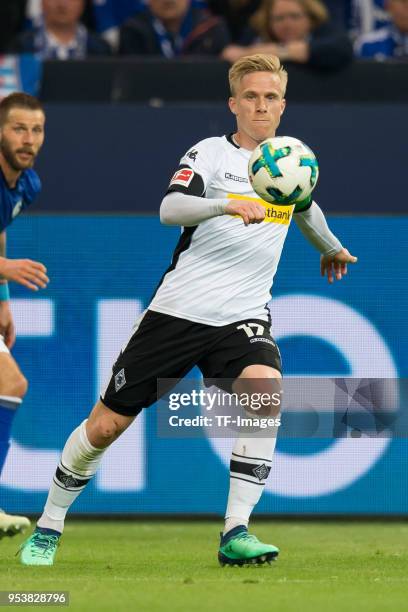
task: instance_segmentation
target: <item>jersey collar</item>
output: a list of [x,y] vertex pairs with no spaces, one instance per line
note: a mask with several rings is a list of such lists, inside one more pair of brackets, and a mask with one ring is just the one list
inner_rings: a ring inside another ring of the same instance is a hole
[[233,133],[231,133],[226,136],[227,141],[235,147],[235,148],[240,149],[241,147],[234,141],[233,137]]

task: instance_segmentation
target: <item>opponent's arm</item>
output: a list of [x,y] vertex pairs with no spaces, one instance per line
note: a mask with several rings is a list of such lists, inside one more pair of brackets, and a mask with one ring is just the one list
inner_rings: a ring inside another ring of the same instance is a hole
[[162,223],[167,225],[196,226],[201,222],[214,217],[226,214],[231,215],[237,215],[241,216],[245,224],[261,222],[265,216],[265,209],[260,205],[255,202],[223,199],[215,199],[200,197],[178,192],[171,192],[165,196],[161,204],[160,211],[160,219]]
[[40,288],[44,288],[48,285],[49,280],[46,274],[47,271],[44,265],[38,262],[27,259],[10,259],[6,258],[6,231],[0,232],[0,283],[5,283],[9,280],[16,282],[32,290],[36,291]]
[[333,282],[334,278],[341,280],[342,276],[347,274],[347,263],[357,263],[357,258],[351,255],[347,249],[345,249],[337,238],[330,230],[324,215],[319,206],[313,201],[311,206],[300,212],[295,212],[294,218],[301,232],[306,238],[321,254],[321,273],[323,277],[327,274],[328,282]]
[[7,279],[2,273],[2,262],[5,258],[6,254],[6,232],[4,229],[0,234],[0,303],[8,299],[8,288]]
[[[0,275],[0,333],[4,338],[6,346],[10,349],[14,345],[15,339],[15,328],[9,304],[9,295],[7,279],[2,275]],[[0,233],[0,259],[5,258],[6,252],[6,232],[4,231]]]
[[[5,258],[6,250],[6,232],[4,229],[0,234],[0,263],[2,258]],[[6,283],[6,279],[3,277],[1,273],[0,274],[0,281],[1,285]],[[1,271],[1,266],[0,268],[0,273]]]

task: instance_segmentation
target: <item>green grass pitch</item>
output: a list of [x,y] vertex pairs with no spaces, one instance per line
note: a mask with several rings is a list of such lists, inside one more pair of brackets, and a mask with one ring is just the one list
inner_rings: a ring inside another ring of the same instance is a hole
[[251,531],[264,541],[276,544],[281,550],[279,560],[270,565],[255,567],[219,567],[217,557],[219,524],[212,522],[174,522],[168,521],[100,522],[68,522],[55,566],[35,568],[20,566],[15,553],[24,536],[1,540],[0,545],[0,590],[65,590],[70,592],[70,603],[69,610],[176,612],[232,611],[265,612],[269,610],[305,612],[350,612],[397,611],[407,609],[408,593],[408,522],[302,522],[288,521],[252,522]]

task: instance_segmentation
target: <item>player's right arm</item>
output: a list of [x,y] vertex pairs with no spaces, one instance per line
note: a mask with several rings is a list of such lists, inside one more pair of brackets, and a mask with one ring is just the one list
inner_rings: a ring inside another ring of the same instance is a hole
[[0,234],[0,281],[14,281],[36,292],[40,288],[44,288],[48,285],[49,280],[46,274],[47,270],[43,264],[38,262],[27,259],[8,259],[6,256],[6,232],[4,229]]
[[221,215],[240,216],[243,220],[245,225],[252,223],[259,223],[265,218],[265,209],[258,203],[248,200],[233,200],[222,198],[205,198],[206,189],[217,170],[219,159],[217,151],[211,148],[211,138],[197,144],[181,159],[179,168],[173,176],[170,182],[167,193],[161,204],[160,215],[161,222],[168,225],[195,226],[208,219]]
[[265,209],[259,204],[253,201],[203,198],[197,196],[173,192],[165,196],[161,204],[160,211],[160,218],[162,223],[168,225],[180,225],[186,227],[195,226],[204,221],[213,217],[222,215],[241,216],[245,225],[262,222],[265,216]]
[[256,202],[243,200],[239,201],[234,200],[230,200],[227,205],[225,209],[225,214],[233,215],[234,216],[238,215],[242,217],[243,221],[246,226],[250,224],[256,223],[260,223],[264,220],[266,212],[264,207]]

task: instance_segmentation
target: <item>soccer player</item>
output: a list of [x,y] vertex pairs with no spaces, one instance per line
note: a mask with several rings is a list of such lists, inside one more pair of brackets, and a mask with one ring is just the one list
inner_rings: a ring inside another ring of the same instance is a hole
[[[34,291],[47,286],[46,269],[43,264],[26,259],[6,259],[6,229],[18,215],[34,201],[41,189],[41,182],[32,167],[43,143],[45,115],[40,102],[35,98],[23,93],[13,93],[0,101],[0,475],[5,462],[10,444],[10,434],[13,420],[27,390],[27,382],[10,352],[15,340],[15,330],[9,304],[8,280],[19,283]],[[26,517],[8,515],[0,509],[0,539],[5,535],[11,536],[24,530],[31,524]]]
[[[230,392],[251,395],[282,377],[279,350],[270,334],[270,317],[267,307],[271,286],[292,215],[304,234],[321,253],[321,271],[331,282],[347,273],[347,264],[356,261],[331,232],[318,205],[310,199],[290,208],[285,215],[278,215],[276,209],[257,198],[248,181],[247,165],[252,151],[265,138],[274,136],[285,108],[286,73],[275,56],[256,55],[242,58],[231,67],[229,75],[231,91],[229,106],[237,121],[236,133],[226,136],[208,138],[195,145],[184,155],[161,204],[160,214],[162,223],[184,227],[170,266],[163,276],[148,308],[137,321],[133,334],[113,366],[111,379],[90,414],[70,435],[63,450],[42,515],[33,534],[21,547],[21,562],[28,565],[52,565],[68,509],[96,472],[107,447],[115,441],[141,411],[157,400],[157,378],[181,379],[197,364],[206,379],[231,379]],[[247,531],[249,518],[262,493],[270,469],[277,435],[267,435],[262,438],[240,431],[232,452],[228,503],[218,556],[222,564],[262,563],[277,557],[279,548],[261,542]],[[272,402],[265,409],[267,414],[276,417],[280,409]]]

